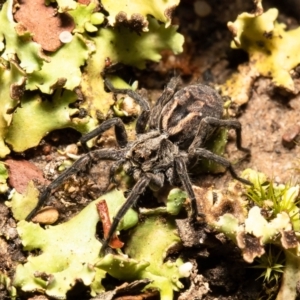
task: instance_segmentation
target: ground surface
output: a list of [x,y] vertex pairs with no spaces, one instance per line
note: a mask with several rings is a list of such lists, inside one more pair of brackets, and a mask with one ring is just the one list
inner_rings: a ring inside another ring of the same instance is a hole
[[[247,55],[240,51],[229,49],[231,35],[226,26],[227,21],[233,21],[239,13],[251,10],[252,5],[251,1],[207,1],[212,10],[206,17],[200,18],[195,12],[193,1],[183,1],[176,13],[175,20],[180,26],[180,31],[185,37],[186,41],[184,53],[177,57],[165,52],[163,61],[158,64],[150,64],[146,71],[129,70],[131,76],[139,80],[140,86],[146,88],[150,96],[154,98],[162,91],[164,85],[174,73],[181,76],[185,83],[209,81],[216,84],[220,84],[226,80],[239,64],[247,61]],[[234,134],[229,143],[226,155],[231,161],[237,157],[236,171],[240,171],[248,167],[264,172],[268,176],[278,182],[298,181],[300,159],[299,146],[292,144],[291,148],[283,145],[282,140],[284,135],[290,134],[298,130],[294,125],[300,125],[300,96],[285,93],[274,88],[268,78],[260,78],[254,82],[248,103],[236,111],[243,128],[243,145],[251,149],[251,158],[246,159],[234,148]],[[257,273],[247,267],[240,254],[231,244],[225,244],[221,250],[216,246],[209,249],[183,249],[183,256],[198,262],[198,270],[194,270],[193,274],[192,283],[186,282],[187,289],[184,294],[176,295],[180,299],[224,299],[257,299],[262,290],[262,282],[255,280]],[[71,130],[62,130],[49,134],[38,148],[26,152],[22,157],[34,163],[45,175],[50,182],[56,174],[55,167],[60,163],[56,153],[57,148],[65,148],[67,144],[75,143],[80,135]],[[86,180],[94,180],[94,189],[69,190],[66,203],[55,204],[62,213],[62,220],[77,212],[85,206],[88,198],[83,196],[104,191],[108,185],[108,171],[107,163],[94,167],[92,177],[88,178],[77,179],[76,186],[86,186]],[[12,218],[7,207],[1,201],[0,206],[0,226],[11,238],[9,242],[0,239],[0,269],[6,270],[12,278],[16,262],[26,261],[21,249],[20,241],[15,230],[15,222]],[[222,175],[202,175],[192,179],[196,184],[202,186],[208,186],[212,184],[219,188],[223,186],[226,181],[230,180],[230,174]],[[297,24],[295,17],[299,18],[296,7],[292,11],[295,15],[284,14],[285,10],[279,17],[289,24]],[[68,299],[86,299],[80,285],[70,294]],[[201,298],[199,290],[205,283],[209,284],[210,292]],[[23,295],[22,299],[49,299],[43,297]],[[121,299],[153,299],[147,293],[143,298],[138,296]],[[64,191],[58,191],[50,200],[64,196]],[[3,289],[0,293],[0,298],[4,299],[5,293]],[[109,134],[105,143],[111,143]],[[13,160],[21,156],[12,155]]]

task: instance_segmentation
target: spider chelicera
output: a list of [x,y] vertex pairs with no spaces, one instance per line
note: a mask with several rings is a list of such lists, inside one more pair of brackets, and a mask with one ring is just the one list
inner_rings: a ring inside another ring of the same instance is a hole
[[134,99],[141,108],[141,113],[137,120],[136,127],[137,139],[129,143],[124,125],[120,118],[113,118],[105,121],[97,128],[82,137],[80,141],[84,148],[87,149],[86,142],[95,137],[100,135],[111,127],[115,127],[115,135],[119,148],[99,149],[93,150],[81,156],[73,165],[54,180],[51,184],[47,186],[41,194],[37,205],[26,218],[27,222],[35,215],[53,191],[72,175],[87,168],[91,163],[100,160],[111,160],[116,162],[112,165],[112,171],[122,164],[125,172],[133,177],[136,183],[128,195],[127,199],[114,218],[107,237],[102,243],[102,252],[106,249],[119,223],[129,208],[133,206],[148,186],[154,190],[160,189],[167,183],[173,186],[182,186],[186,191],[191,203],[191,220],[195,221],[201,213],[198,209],[196,199],[188,173],[189,169],[193,167],[199,158],[204,158],[215,162],[227,168],[233,177],[243,183],[251,185],[249,181],[239,177],[228,160],[204,148],[205,145],[217,128],[224,127],[233,128],[236,132],[236,145],[238,149],[246,152],[250,151],[241,145],[241,125],[239,121],[228,119],[223,121],[223,102],[221,96],[211,87],[201,84],[190,85],[178,90],[179,79],[175,76],[168,84],[154,106],[151,110],[148,101],[134,91],[127,89],[115,89],[109,81],[105,79],[105,83],[110,92],[126,94]]

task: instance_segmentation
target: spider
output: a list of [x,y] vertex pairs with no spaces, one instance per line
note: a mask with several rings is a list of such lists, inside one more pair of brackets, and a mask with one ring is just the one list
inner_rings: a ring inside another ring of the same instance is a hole
[[37,205],[29,214],[26,219],[28,221],[35,215],[53,191],[71,176],[86,168],[90,163],[105,159],[115,161],[111,170],[112,174],[121,164],[127,174],[131,175],[136,182],[129,194],[127,199],[114,218],[107,237],[102,243],[102,253],[108,246],[111,238],[116,230],[119,223],[129,208],[133,206],[148,186],[153,190],[157,190],[163,187],[165,183],[175,186],[181,185],[186,191],[191,203],[191,212],[190,217],[192,221],[196,221],[198,216],[201,216],[201,211],[198,211],[197,203],[188,172],[197,162],[201,158],[208,159],[226,167],[234,178],[245,184],[252,185],[249,181],[239,177],[228,160],[204,148],[205,145],[217,128],[224,127],[233,128],[236,133],[236,145],[239,150],[249,152],[248,148],[243,148],[241,144],[241,124],[236,120],[222,120],[223,104],[221,96],[211,87],[201,84],[192,85],[179,89],[179,78],[174,77],[169,82],[151,111],[148,101],[134,91],[127,89],[117,89],[106,79],[105,84],[112,93],[119,93],[126,94],[135,100],[141,108],[141,113],[136,122],[137,139],[129,143],[122,119],[116,117],[105,121],[96,129],[81,137],[80,142],[84,149],[88,150],[86,143],[91,139],[101,134],[110,128],[114,126],[116,139],[120,148],[99,149],[93,150],[83,155],[69,168],[48,185],[41,194]]

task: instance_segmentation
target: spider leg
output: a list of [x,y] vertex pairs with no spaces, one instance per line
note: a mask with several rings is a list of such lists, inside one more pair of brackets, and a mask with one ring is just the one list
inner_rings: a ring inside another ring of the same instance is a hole
[[109,244],[111,238],[116,230],[119,223],[126,213],[135,203],[139,198],[141,194],[143,194],[151,179],[145,176],[142,176],[136,183],[130,193],[126,200],[126,201],[119,210],[114,218],[107,236],[105,240],[102,243],[101,252],[100,250],[100,255],[104,255],[105,251]]
[[176,91],[180,81],[179,77],[173,77],[164,89],[163,93],[161,95],[157,100],[156,104],[154,106],[151,111],[150,120],[149,124],[150,128],[153,128],[157,129],[157,127],[161,128],[161,113],[162,109],[165,105],[167,103],[171,100]]
[[84,169],[91,161],[96,160],[102,159],[117,160],[121,158],[124,154],[124,150],[106,149],[99,149],[81,156],[78,160],[74,162],[74,164],[65,171],[59,175],[56,179],[49,184],[40,195],[36,206],[28,215],[25,220],[30,221],[33,217],[43,205],[47,199],[55,189],[59,187],[62,183],[73,175]]
[[114,126],[115,128],[115,134],[117,142],[120,147],[125,147],[127,144],[127,134],[123,123],[121,119],[119,118],[114,118],[107,120],[100,124],[101,125],[90,132],[82,136],[79,141],[80,143],[83,147],[86,152],[88,151],[88,146],[87,148],[86,142],[90,140],[95,137],[100,135],[109,129]]
[[139,133],[144,133],[145,131],[146,126],[148,122],[150,114],[150,106],[147,100],[142,97],[137,93],[134,91],[130,89],[119,89],[114,87],[108,79],[104,80],[106,86],[112,93],[119,94],[125,94],[135,100],[137,104],[141,107],[142,111],[140,115],[137,120],[136,127],[136,131],[139,135]]
[[245,179],[238,176],[234,169],[232,165],[229,161],[222,157],[206,149],[202,148],[199,148],[195,149],[195,155],[199,157],[205,158],[209,160],[211,160],[221,165],[222,165],[228,169],[232,177],[237,180],[245,184],[249,185],[253,185],[251,182]]
[[181,157],[176,157],[174,161],[175,162],[175,166],[176,172],[178,175],[184,188],[187,193],[191,203],[191,210],[192,208],[191,218],[194,222],[195,221],[197,220],[197,216],[203,216],[202,212],[199,213],[197,205],[197,201],[193,190],[191,182],[189,178],[187,169],[183,158]]
[[165,106],[167,102],[169,102],[177,90],[177,88],[180,82],[180,77],[173,77],[169,82],[165,88],[161,96],[158,98],[156,106],[157,104],[161,105],[161,107]]
[[113,164],[110,168],[109,175],[110,173],[110,183],[112,183],[116,184],[118,182],[115,179],[114,174],[115,176],[116,172],[120,167],[120,166],[124,164],[125,160],[125,159],[120,158],[118,161]]
[[201,121],[195,138],[189,148],[189,152],[194,151],[192,150],[202,146],[206,140],[209,133],[211,133],[213,128],[225,127],[232,128],[236,131],[236,145],[239,150],[249,153],[251,151],[247,148],[242,147],[241,126],[240,122],[236,120],[224,120],[213,117],[206,117],[201,120]]

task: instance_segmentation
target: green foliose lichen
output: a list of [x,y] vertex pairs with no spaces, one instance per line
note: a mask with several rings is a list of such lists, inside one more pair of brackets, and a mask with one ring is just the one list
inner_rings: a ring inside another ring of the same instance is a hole
[[[122,255],[120,251],[118,255],[110,254],[100,257],[101,242],[96,238],[96,230],[99,218],[96,206],[100,200],[105,200],[108,206],[110,219],[114,216],[126,199],[121,191],[113,190],[91,203],[75,217],[65,223],[54,226],[47,226],[44,230],[40,225],[22,220],[18,224],[17,229],[26,251],[33,251],[37,248],[42,252],[38,255],[29,255],[27,262],[23,265],[20,264],[17,268],[14,281],[14,286],[28,292],[38,290],[54,298],[65,299],[67,293],[79,279],[86,285],[91,287],[91,295],[95,296],[106,291],[100,282],[108,273],[117,279],[127,281],[150,278],[151,282],[146,288],[154,288],[158,290],[163,300],[173,300],[173,291],[179,291],[183,286],[179,279],[187,275],[181,273],[180,268],[184,262],[180,259],[173,261],[167,259],[168,252],[180,243],[173,217],[161,217],[154,215],[148,217],[131,231],[127,242],[125,251],[130,257]],[[137,214],[133,210],[129,210],[118,226],[118,230],[128,230],[138,222]],[[22,199],[27,201],[28,195],[16,197],[11,203],[15,215],[22,219],[21,213],[18,209]],[[174,202],[173,206],[178,204],[179,191],[175,191],[169,201]],[[32,194],[32,199],[38,196]]]
[[104,0],[102,3],[105,9],[111,13],[108,18],[109,24],[114,26],[115,22],[120,22],[120,17],[122,18],[122,22],[131,22],[140,23],[139,27],[144,31],[152,30],[148,28],[147,16],[151,15],[159,21],[166,24],[166,27],[170,25],[171,21],[172,13],[175,7],[179,4],[179,0],[160,0],[142,1],[138,1],[122,0],[117,2],[108,0]]
[[10,145],[14,151],[21,152],[33,146],[37,146],[46,133],[56,129],[61,129],[66,127],[73,128],[81,132],[85,132],[93,128],[94,122],[89,117],[81,118],[76,117],[78,113],[78,108],[70,108],[70,104],[76,100],[76,95],[73,91],[57,89],[52,97],[52,101],[43,101],[43,100],[38,93],[23,96],[22,108],[17,108],[6,134],[6,143]]
[[[92,293],[105,292],[100,280],[94,283],[95,278],[104,278],[106,272],[100,268],[95,268],[95,264],[99,261],[100,257],[101,242],[96,238],[96,230],[99,219],[96,204],[102,199],[106,200],[111,215],[115,214],[125,200],[122,192],[114,190],[91,203],[76,216],[69,221],[55,226],[49,226],[44,229],[37,224],[23,220],[18,223],[17,229],[22,241],[25,250],[32,251],[36,249],[40,249],[41,255],[30,255],[26,263],[17,267],[13,285],[20,288],[24,291],[32,291],[39,290],[56,299],[66,299],[66,294],[75,284],[77,280],[81,280],[87,286],[92,285],[93,288]],[[137,223],[137,214],[130,209],[118,227],[119,230],[131,227]],[[11,203],[13,211],[18,212],[17,207],[20,203],[20,200]]]
[[11,200],[6,202],[6,205],[11,208],[14,218],[19,221],[21,220],[25,220],[27,216],[35,207],[37,205],[39,192],[35,186],[34,185],[33,181],[29,181],[28,185],[24,194],[21,194],[16,191],[13,194]]
[[258,15],[257,14],[243,13],[239,15],[236,21],[228,23],[228,27],[232,31],[234,38],[231,44],[231,48],[241,48],[248,52],[249,56],[249,64],[252,70],[252,75],[259,76],[271,77],[274,84],[291,91],[295,91],[295,87],[289,71],[297,66],[300,62],[298,51],[300,44],[300,27],[290,30],[286,30],[286,25],[277,21],[278,13],[278,9],[272,8],[267,11]]
[[[13,16],[14,5],[13,1],[7,1],[2,7],[0,14],[0,94],[1,98],[0,115],[0,157],[5,157],[10,151],[8,144],[16,151],[20,152],[37,145],[42,138],[54,129],[71,127],[82,132],[87,132],[96,127],[99,121],[99,116],[105,116],[114,102],[111,94],[105,92],[102,73],[107,66],[107,60],[112,64],[119,63],[144,68],[148,60],[157,61],[161,60],[161,51],[167,49],[177,53],[182,52],[183,36],[176,32],[177,26],[170,26],[171,11],[179,2],[170,0],[159,5],[157,1],[149,2],[131,1],[129,11],[125,0],[117,5],[107,1],[103,4],[107,12],[107,19],[111,22],[120,11],[126,12],[130,16],[138,15],[145,19],[142,31],[132,29],[130,24],[119,22],[117,28],[111,27],[103,27],[104,15],[100,9],[100,3],[95,0],[86,5],[69,0],[57,1],[59,12],[67,11],[74,21],[75,25],[70,42],[64,44],[57,50],[46,55],[39,44],[32,41],[31,33],[20,29],[20,24],[16,23]],[[79,97],[80,103],[76,108],[86,110],[86,117],[80,120],[72,117],[75,113],[70,107]],[[20,125],[27,113],[30,120],[30,126]],[[22,127],[22,135],[16,129],[17,125]],[[61,97],[58,97],[56,91],[61,91]],[[45,27],[45,35],[48,33]]]
[[0,194],[6,193],[9,189],[9,188],[7,184],[8,174],[8,170],[6,168],[4,163],[2,162],[0,162]]
[[160,294],[160,299],[165,300],[172,300],[174,296],[174,291],[178,291],[184,287],[179,279],[185,276],[180,272],[180,268],[184,263],[182,259],[177,259],[176,261],[172,261],[166,258],[169,250],[180,243],[180,239],[176,232],[176,226],[173,218],[168,217],[167,219],[160,218],[155,215],[148,217],[140,224],[131,231],[129,239],[126,245],[125,252],[131,258],[119,256],[108,255],[98,262],[97,267],[106,270],[112,276],[121,280],[126,280],[149,279],[152,281],[147,287],[157,289]]
[[26,73],[30,73],[34,71],[39,69],[42,63],[41,54],[41,46],[31,40],[30,32],[20,35],[18,34],[17,27],[18,23],[15,22],[13,16],[13,2],[14,1],[10,0],[4,3],[0,12],[0,51],[1,57],[7,61],[13,60],[17,57],[20,61],[19,65]]
[[261,1],[254,1],[256,8],[252,13],[241,13],[234,22],[228,22],[228,28],[232,32],[233,40],[230,45],[234,49],[242,49],[248,53],[249,61],[238,66],[238,70],[231,75],[224,84],[220,86],[223,95],[231,97],[234,103],[240,106],[247,103],[252,93],[254,81],[261,76],[271,78],[273,85],[287,90],[293,93],[297,93],[298,89],[295,85],[292,76],[292,71],[300,62],[299,56],[297,50],[299,48],[300,32],[300,27],[288,30],[286,24],[277,21],[278,15],[278,11],[275,7],[264,12]]
[[[12,112],[15,108],[20,102],[20,98],[18,96],[18,90],[21,89],[24,83],[26,74],[14,61],[7,62],[3,59],[0,63],[0,120],[0,157],[5,157],[10,151],[9,147],[5,144],[5,136],[7,135],[8,129],[11,124],[13,116]],[[16,91],[16,93],[13,92]]]

